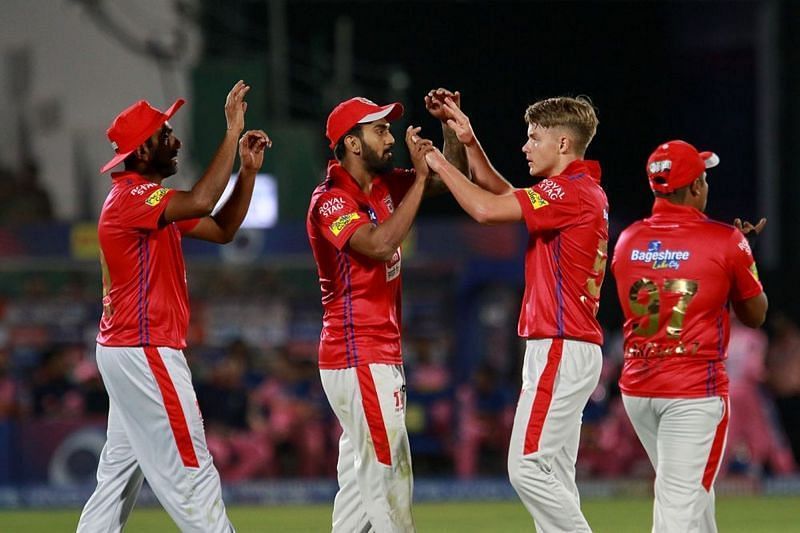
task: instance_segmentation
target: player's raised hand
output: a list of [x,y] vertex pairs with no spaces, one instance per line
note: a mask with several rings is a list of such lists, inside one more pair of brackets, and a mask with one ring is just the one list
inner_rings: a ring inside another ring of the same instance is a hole
[[734,221],[734,225],[748,240],[751,245],[753,245],[757,237],[763,230],[767,222],[767,218],[761,218],[758,223],[754,225],[748,221],[744,221],[737,217]]
[[445,122],[449,117],[445,111],[444,106],[445,98],[451,98],[456,105],[456,106],[460,107],[460,92],[456,91],[452,92],[444,88],[430,90],[424,99],[426,108],[431,115],[438,120]]
[[425,159],[426,154],[433,149],[433,144],[430,140],[419,137],[420,127],[409,126],[406,131],[405,139],[409,152],[412,163],[416,171],[418,176],[426,178],[429,176],[429,169]]
[[233,131],[238,136],[244,128],[244,117],[247,107],[247,103],[244,99],[247,93],[250,89],[250,86],[246,85],[243,80],[239,80],[228,93],[225,104],[225,113],[227,124],[227,129]]
[[239,139],[239,153],[242,170],[246,171],[257,172],[261,167],[263,163],[264,153],[265,149],[271,148],[272,142],[264,131],[260,130],[249,130]]
[[443,167],[448,164],[446,159],[440,150],[435,147],[425,153],[425,160],[430,169],[436,173],[440,173]]
[[444,112],[447,116],[446,121],[447,126],[451,128],[460,142],[466,146],[474,144],[475,140],[475,136],[468,116],[460,109],[459,105],[451,97],[445,97],[443,108]]

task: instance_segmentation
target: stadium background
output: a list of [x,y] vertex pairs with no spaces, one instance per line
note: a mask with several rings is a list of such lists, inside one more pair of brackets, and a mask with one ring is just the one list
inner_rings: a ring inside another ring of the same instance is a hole
[[[463,92],[463,105],[495,166],[517,186],[529,183],[522,153],[525,106],[551,94],[588,94],[599,108],[600,128],[587,156],[601,160],[610,203],[612,240],[626,224],[649,213],[651,198],[644,176],[644,160],[660,141],[678,137],[720,154],[723,164],[711,175],[709,213],[721,220],[770,218],[756,253],[772,306],[763,337],[743,337],[732,346],[732,369],[755,416],[746,420],[740,441],[731,444],[720,492],[752,502],[719,507],[729,516],[764,497],[782,509],[798,503],[797,463],[800,446],[800,317],[795,276],[799,261],[796,153],[799,149],[800,38],[795,31],[800,5],[790,0],[730,1],[410,2],[144,0],[135,3],[104,0],[5,0],[0,11],[0,121],[0,355],[0,508],[72,507],[74,514],[92,489],[96,453],[103,441],[105,399],[92,357],[101,289],[94,224],[109,180],[95,172],[110,153],[103,131],[116,112],[141,97],[162,108],[181,95],[190,103],[172,122],[185,147],[175,186],[189,186],[210,156],[223,129],[222,101],[230,85],[240,77],[252,84],[247,126],[264,128],[276,142],[264,165],[277,187],[277,224],[269,229],[248,228],[227,248],[186,241],[193,318],[188,351],[212,446],[231,505],[330,502],[334,489],[336,427],[320,389],[314,361],[320,318],[319,291],[303,225],[308,198],[329,157],[323,133],[325,116],[336,102],[358,93],[381,103],[400,100],[408,109],[395,134],[413,123],[439,143],[440,129],[424,110],[422,95],[439,85]],[[518,387],[521,344],[514,334],[520,296],[525,235],[522,227],[481,228],[466,217],[450,197],[426,200],[406,249],[404,272],[404,348],[409,378],[409,418],[419,501],[465,500],[514,501],[513,491],[504,479],[504,449]],[[647,497],[652,475],[620,407],[615,383],[619,361],[619,312],[611,276],[606,277],[600,316],[607,333],[603,379],[586,412],[578,474],[585,496],[609,511],[616,501]],[[0,510],[0,529],[13,531],[13,512]],[[799,526],[789,518],[778,530]],[[746,428],[767,428],[755,436]]]

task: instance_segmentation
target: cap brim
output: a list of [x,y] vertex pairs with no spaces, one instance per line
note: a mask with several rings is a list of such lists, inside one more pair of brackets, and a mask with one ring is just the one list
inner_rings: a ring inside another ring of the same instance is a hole
[[708,151],[698,153],[703,160],[706,169],[715,167],[720,164],[720,159],[718,155],[712,152]]
[[140,145],[148,139],[162,124],[168,120],[185,104],[186,100],[182,98],[178,98],[168,109],[148,126],[144,131],[148,133],[138,142],[134,148],[126,152],[118,153],[100,169],[100,174],[104,174],[109,170],[120,163],[136,149]]
[[365,116],[358,121],[358,124],[370,123],[380,119],[385,119],[388,121],[392,121],[400,118],[403,114],[404,110],[403,106],[398,101],[381,107],[380,110]]

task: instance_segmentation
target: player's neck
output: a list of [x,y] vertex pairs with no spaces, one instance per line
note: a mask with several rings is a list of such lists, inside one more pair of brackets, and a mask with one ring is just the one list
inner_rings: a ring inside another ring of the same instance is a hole
[[370,195],[372,184],[374,176],[362,165],[351,161],[346,161],[342,163],[342,165],[358,184],[361,189],[365,194]]
[[558,162],[548,174],[546,177],[549,178],[563,174],[567,167],[575,161],[582,159],[581,157],[575,154],[565,154],[559,158]]

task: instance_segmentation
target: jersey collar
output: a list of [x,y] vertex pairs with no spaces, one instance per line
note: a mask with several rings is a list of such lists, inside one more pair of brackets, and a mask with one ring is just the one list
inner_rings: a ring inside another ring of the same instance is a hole
[[[327,179],[334,185],[345,190],[347,192],[358,198],[361,198],[368,203],[369,199],[367,194],[362,190],[360,185],[344,167],[337,160],[330,160],[327,169]],[[372,182],[373,192],[375,189],[375,185],[381,181],[380,176],[376,176]]]
[[670,219],[690,219],[703,220],[708,218],[704,213],[693,207],[673,203],[663,198],[656,198],[653,206],[652,213],[654,217]]
[[601,181],[601,168],[599,162],[594,160],[588,160],[578,159],[569,163],[560,175],[572,179],[574,179],[583,175],[587,175],[599,184]]

